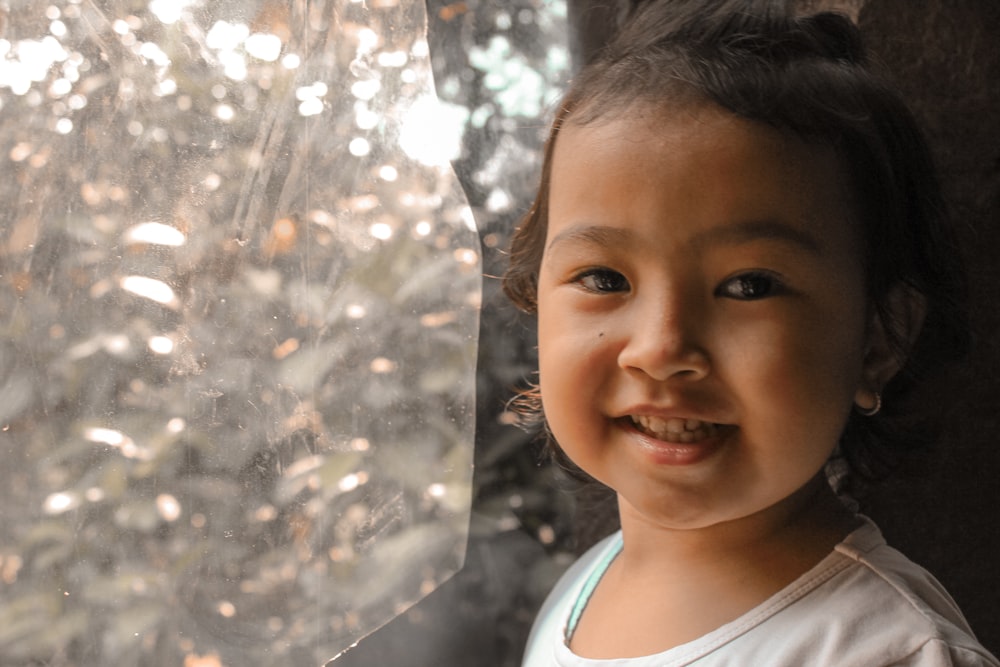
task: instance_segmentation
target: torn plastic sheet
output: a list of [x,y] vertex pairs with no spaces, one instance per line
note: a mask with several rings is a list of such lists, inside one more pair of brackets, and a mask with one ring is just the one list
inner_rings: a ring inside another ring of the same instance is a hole
[[0,366],[0,494],[0,663],[62,660],[66,664],[320,665],[421,598],[462,567],[471,501],[475,371],[481,273],[478,241],[471,213],[448,163],[459,143],[461,123],[434,96],[427,50],[424,3],[383,1],[74,0],[14,3],[0,13]]

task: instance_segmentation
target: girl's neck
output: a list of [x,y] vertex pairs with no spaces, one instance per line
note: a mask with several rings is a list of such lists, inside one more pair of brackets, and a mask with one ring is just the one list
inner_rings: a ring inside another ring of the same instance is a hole
[[717,561],[731,567],[733,559],[747,561],[751,564],[762,562],[759,557],[766,555],[771,563],[776,559],[791,566],[796,562],[809,562],[803,572],[820,560],[849,533],[859,526],[859,519],[836,498],[823,476],[819,475],[797,492],[776,505],[746,517],[704,527],[675,529],[654,523],[637,514],[623,498],[619,498],[619,509],[625,545],[621,560],[629,567],[642,567],[645,562],[655,567],[668,559],[678,564],[690,561],[694,567],[708,566]]

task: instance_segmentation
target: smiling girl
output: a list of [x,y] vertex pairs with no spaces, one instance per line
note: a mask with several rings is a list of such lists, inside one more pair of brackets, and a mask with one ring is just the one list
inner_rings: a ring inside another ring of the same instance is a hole
[[938,365],[964,353],[963,282],[927,150],[911,116],[894,92],[871,71],[853,24],[831,13],[796,18],[773,1],[647,2],[573,85],[563,101],[548,141],[539,196],[515,235],[504,288],[518,306],[538,314],[539,407],[558,452],[617,494],[622,529],[583,556],[559,583],[539,615],[525,657],[524,665],[1000,665],[978,642],[952,600],[932,576],[886,545],[876,526],[843,503],[828,480],[836,462],[845,462],[853,478],[863,480],[915,439],[894,428],[916,383]]

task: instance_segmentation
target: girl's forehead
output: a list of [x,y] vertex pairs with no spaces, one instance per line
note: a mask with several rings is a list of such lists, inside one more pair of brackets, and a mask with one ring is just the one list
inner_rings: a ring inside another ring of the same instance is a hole
[[[667,106],[632,105],[623,113],[598,117],[584,123],[575,122],[572,115],[561,129],[555,146],[553,179],[558,180],[560,170],[565,171],[567,167],[603,169],[620,156],[628,163],[661,167],[682,162],[697,165],[711,162],[715,168],[724,168],[726,173],[744,171],[751,176],[762,170],[785,172],[785,176],[793,180],[806,177],[817,177],[837,185],[843,185],[845,170],[835,150],[824,143],[806,141],[791,131],[782,131],[768,125],[741,117],[717,106],[705,103],[700,105]],[[656,178],[660,172],[650,171],[647,177]]]
[[770,154],[777,152],[806,157],[817,162],[827,162],[835,153],[832,147],[817,141],[807,141],[794,132],[780,130],[770,125],[740,116],[710,102],[658,103],[639,101],[599,115],[583,114],[582,118],[574,113],[565,118],[556,143],[556,149],[570,137],[569,141],[612,149],[619,147],[626,150],[638,144],[666,152],[682,152],[697,143],[699,152],[724,147],[750,147],[751,152],[765,151]]
[[832,148],[739,116],[711,104],[670,109],[635,106],[636,113],[609,115],[584,123],[569,122],[562,127],[555,147],[550,184],[550,226],[587,218],[600,223],[605,218],[623,221],[658,217],[666,221],[680,215],[709,224],[764,222],[775,218],[793,221],[845,240],[854,247],[856,237],[854,209],[841,159]]

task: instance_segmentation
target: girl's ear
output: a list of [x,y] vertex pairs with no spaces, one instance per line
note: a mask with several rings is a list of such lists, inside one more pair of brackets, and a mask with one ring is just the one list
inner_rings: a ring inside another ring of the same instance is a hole
[[923,295],[912,288],[898,283],[891,288],[886,300],[887,310],[883,314],[873,309],[871,319],[864,361],[862,382],[856,394],[855,403],[865,409],[878,402],[875,396],[904,366],[911,349],[920,333],[926,313],[926,301]]

